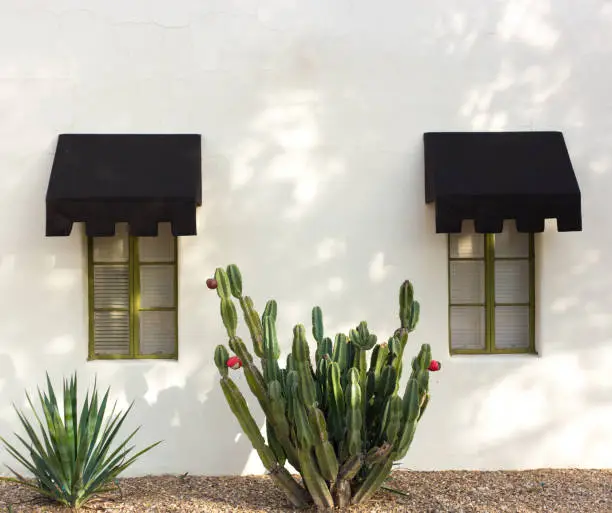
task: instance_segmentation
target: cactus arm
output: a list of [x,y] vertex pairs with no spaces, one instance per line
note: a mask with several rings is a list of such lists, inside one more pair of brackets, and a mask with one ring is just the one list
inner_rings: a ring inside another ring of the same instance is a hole
[[411,309],[413,301],[414,295],[413,285],[407,280],[402,283],[400,288],[399,297],[399,311],[400,323],[402,328],[408,328],[410,324]]
[[260,358],[263,358],[263,327],[259,315],[255,309],[251,297],[246,296],[239,299],[244,318],[248,328],[252,341],[255,354]]
[[273,381],[268,384],[270,407],[267,419],[270,423],[276,437],[283,450],[289,462],[295,469],[299,471],[299,462],[297,456],[297,450],[291,439],[291,428],[286,415],[286,404],[283,397],[280,382]]
[[329,364],[327,380],[327,385],[329,393],[328,416],[328,424],[329,430],[332,440],[338,443],[344,438],[345,426],[344,421],[346,408],[343,390],[341,386],[340,369],[336,361]]
[[385,440],[390,444],[394,444],[400,431],[403,414],[402,398],[394,394],[389,400],[385,408],[383,431],[380,438]]
[[413,301],[411,308],[409,319],[408,326],[407,325],[408,333],[414,331],[419,320],[420,314],[420,305],[418,301]]
[[311,451],[304,449],[300,449],[298,454],[303,478],[307,488],[316,506],[320,509],[332,509],[334,506],[333,498],[327,485],[324,479],[318,471]]
[[312,502],[311,496],[295,479],[288,471],[287,469],[279,465],[278,465],[269,471],[271,476],[280,488],[280,489],[284,491],[290,501],[296,508],[300,509],[308,507]]
[[324,337],[323,316],[321,308],[319,306],[315,306],[312,310],[312,330],[313,336],[318,345],[322,342]]
[[225,377],[220,380],[222,389],[230,408],[239,422],[240,426],[247,436],[258,453],[263,464],[277,483],[285,492],[293,504],[297,507],[306,507],[308,503],[308,493],[293,478],[284,467],[280,466],[272,450],[266,445],[264,440],[255,421],[249,411],[246,401],[235,384],[230,378]]
[[217,293],[220,299],[231,299],[231,287],[229,278],[225,270],[221,268],[217,268],[215,271],[215,279],[217,282]]
[[346,447],[348,456],[354,456],[362,451],[362,437],[363,417],[362,410],[361,387],[359,381],[359,374],[356,368],[351,368],[348,375],[348,381],[346,391],[346,405],[347,409],[346,414],[347,434],[346,441],[347,445]]
[[424,398],[422,402],[419,415],[417,419],[419,422],[424,413],[429,402],[430,396],[430,395],[431,394],[427,393]]
[[362,483],[356,489],[352,499],[352,504],[359,504],[368,500],[382,485],[390,472],[393,464],[393,460],[389,455],[386,460],[373,466]]
[[220,311],[223,323],[225,327],[229,337],[233,337],[236,335],[237,323],[237,312],[234,304],[232,300],[228,298],[222,298],[220,302]]
[[317,393],[317,401],[320,407],[323,411],[327,411],[328,405],[328,398],[327,375],[330,362],[329,357],[326,353],[319,361],[317,367],[316,377]]
[[226,348],[222,345],[218,345],[215,350],[214,358],[215,364],[222,378],[223,377],[227,377],[228,373],[227,362],[229,358],[229,354]]
[[317,399],[316,394],[316,386],[314,380],[310,359],[308,345],[305,336],[305,330],[303,325],[296,325],[294,328],[294,336],[292,352],[296,369],[299,377],[299,383],[298,392],[304,405],[309,406],[316,406]]
[[327,355],[331,358],[333,353],[333,344],[332,340],[328,337],[325,337],[318,348],[319,350],[320,356],[321,358]]
[[264,354],[265,360],[263,361],[264,365],[264,378],[266,382],[268,382],[280,379],[280,369],[278,363],[278,359],[280,356],[280,350],[276,332],[275,322],[271,316],[264,316],[263,324],[264,332]]
[[276,301],[272,299],[267,302],[262,317],[262,324],[263,322],[263,318],[267,316],[269,316],[274,320],[272,321],[276,322],[277,316],[277,303]]
[[309,412],[309,419],[315,435],[315,452],[316,460],[321,475],[328,481],[334,481],[338,473],[338,462],[332,445],[328,440],[328,434],[324,414],[319,408],[311,408]]
[[230,289],[231,294],[237,299],[240,299],[242,296],[242,279],[240,271],[238,267],[234,264],[227,265],[226,273],[228,277],[229,281]]
[[[421,411],[421,405],[423,404],[426,391],[422,392],[419,384],[416,378],[411,378],[407,384],[403,400],[403,412],[404,422],[401,430],[398,435],[399,439],[396,444],[393,457],[396,461],[403,458],[407,453],[414,437],[418,421]],[[426,373],[429,371],[423,371]]]
[[266,418],[266,429],[267,441],[269,446],[272,450],[280,466],[284,466],[286,459],[286,455],[283,447],[276,435],[273,427],[269,418]]
[[349,348],[348,341],[346,335],[340,333],[336,335],[334,344],[333,349],[332,360],[338,364],[340,368],[341,374],[349,367]]

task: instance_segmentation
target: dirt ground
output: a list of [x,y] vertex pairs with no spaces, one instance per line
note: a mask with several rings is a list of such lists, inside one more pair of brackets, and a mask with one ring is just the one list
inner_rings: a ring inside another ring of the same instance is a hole
[[[469,471],[429,472],[395,471],[387,485],[408,495],[402,495],[382,490],[367,504],[350,508],[349,512],[482,513],[510,512],[515,513],[539,512],[566,513],[572,512],[612,513],[612,470],[535,470],[515,472],[475,472]],[[293,511],[289,503],[268,477],[203,477],[187,476],[154,476],[119,480],[120,491],[91,503],[86,510],[111,513],[180,512],[192,513],[211,512],[281,512]],[[37,499],[29,491],[3,481],[0,485],[0,512],[58,512],[67,510]]]

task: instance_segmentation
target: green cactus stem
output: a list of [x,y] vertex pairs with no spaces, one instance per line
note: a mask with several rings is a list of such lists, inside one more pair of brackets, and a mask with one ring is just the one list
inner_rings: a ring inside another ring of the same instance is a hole
[[308,346],[305,335],[305,329],[303,325],[296,325],[294,328],[294,336],[292,352],[294,359],[294,364],[298,373],[299,381],[298,392],[303,403],[307,406],[316,406],[317,401],[316,394],[316,388],[313,376]]
[[327,384],[327,388],[329,392],[328,401],[328,425],[331,438],[338,444],[343,440],[345,428],[345,417],[346,407],[345,403],[344,392],[341,386],[340,368],[337,362],[331,362],[328,369]]
[[341,373],[343,373],[349,368],[350,364],[350,348],[349,344],[348,339],[344,334],[341,333],[336,335],[334,344],[333,349],[332,360],[338,364],[340,368]]
[[321,342],[317,344],[316,356],[316,360],[317,364],[327,354],[331,359],[333,352],[333,344],[331,338],[325,337]]
[[260,358],[263,358],[263,326],[258,314],[254,307],[252,299],[247,296],[240,298],[240,304],[252,341],[255,354]]
[[299,508],[303,508],[307,506],[309,502],[309,498],[308,494],[304,488],[300,486],[284,467],[280,466],[272,450],[266,445],[255,421],[249,412],[246,401],[231,378],[223,377],[220,381],[223,392],[230,408],[238,420],[242,429],[245,433],[258,453],[265,467],[276,482],[283,489],[294,506]]
[[266,303],[265,307],[264,312],[262,316],[262,323],[264,318],[269,315],[275,323],[277,319],[277,302],[274,300],[270,300]]
[[328,440],[328,433],[325,418],[323,412],[317,408],[311,408],[309,415],[310,424],[315,435],[315,455],[319,470],[324,479],[328,481],[334,481],[337,477],[339,468],[337,458],[333,446]]
[[314,306],[312,310],[312,332],[315,340],[319,345],[323,340],[324,336],[323,319],[322,309],[318,306]]
[[238,267],[234,263],[227,266],[226,272],[229,280],[231,293],[236,299],[240,299],[242,296],[242,279],[241,274]]
[[220,309],[222,320],[227,332],[229,337],[233,337],[236,335],[237,323],[237,314],[235,306],[231,299],[222,298],[220,304]]
[[402,283],[400,288],[399,297],[399,311],[400,323],[402,328],[408,328],[410,324],[411,309],[414,297],[414,290],[412,284],[407,280]]
[[391,457],[387,457],[387,459],[380,463],[376,464],[368,474],[366,478],[357,488],[354,493],[352,500],[352,504],[359,504],[366,501],[381,487],[391,470],[393,464],[393,460]]
[[347,452],[349,456],[354,456],[360,453],[362,449],[362,429],[363,419],[360,378],[357,368],[351,368],[348,375],[348,381],[346,391],[346,399],[347,413],[346,411],[347,436],[346,440],[347,446]]
[[309,492],[315,504],[318,508],[324,510],[334,508],[334,501],[330,491],[324,479],[318,471],[312,452],[304,449],[300,449],[298,454],[300,463],[302,476]]
[[267,383],[274,380],[280,380],[280,369],[278,364],[278,360],[280,356],[280,349],[277,337],[275,323],[272,316],[264,316],[263,324],[264,330],[264,353],[265,359],[263,363],[264,369],[264,378]]
[[227,362],[229,358],[229,354],[226,348],[222,345],[218,345],[215,350],[215,354],[214,358],[215,364],[219,372],[222,377],[227,377],[228,373]]
[[217,268],[215,272],[215,279],[217,282],[217,293],[220,299],[231,299],[231,287],[230,283],[229,278],[225,270],[221,268]]

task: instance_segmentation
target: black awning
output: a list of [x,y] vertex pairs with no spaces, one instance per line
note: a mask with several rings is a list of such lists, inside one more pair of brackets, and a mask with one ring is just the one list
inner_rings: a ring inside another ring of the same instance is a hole
[[201,136],[196,134],[164,135],[132,135],[64,134],[59,137],[46,197],[46,236],[68,236],[74,222],[85,222],[87,236],[107,236],[115,234],[115,223],[129,222],[130,234],[139,236],[156,235],[158,222],[171,222],[173,235],[196,235],[196,207],[201,205]]
[[556,218],[558,231],[578,231],[582,230],[581,209],[581,195],[562,133],[558,132],[447,132],[447,133],[424,133],[425,161],[425,194],[427,204],[435,200],[436,218],[436,232],[441,233],[457,233],[461,231],[461,222],[466,219],[474,219],[476,231],[480,233],[501,233],[504,219],[515,219],[519,232],[543,232],[545,219]]

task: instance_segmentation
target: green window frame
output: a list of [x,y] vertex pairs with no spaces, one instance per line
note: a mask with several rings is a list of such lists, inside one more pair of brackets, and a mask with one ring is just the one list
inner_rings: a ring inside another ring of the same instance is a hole
[[[95,261],[94,254],[94,238],[87,236],[88,270],[89,335],[89,341],[88,360],[124,360],[155,359],[178,360],[178,247],[177,238],[172,235],[173,259],[154,261],[155,260],[140,261],[139,237],[127,235],[128,247],[127,261],[113,262],[107,260]],[[95,270],[97,266],[127,266],[128,272],[128,291],[129,301],[125,307],[96,307],[95,302]],[[96,314],[101,312],[113,312],[127,313],[129,321],[129,348],[127,352],[96,352],[95,341],[95,322]],[[173,283],[172,306],[142,307],[141,286],[141,269],[151,266],[173,266]],[[148,353],[142,351],[140,347],[141,333],[141,318],[144,312],[168,312],[173,313],[170,317],[172,324],[170,328],[174,335],[172,351]]]
[[[451,355],[468,354],[537,354],[535,345],[535,247],[534,234],[529,232],[527,254],[519,256],[495,256],[495,234],[471,234],[475,241],[477,237],[483,237],[483,254],[479,256],[452,256],[451,243],[453,235],[449,234],[448,239],[448,296],[449,350]],[[453,302],[451,290],[453,277],[451,266],[457,261],[461,262],[480,261],[484,263],[484,301],[468,302]],[[506,261],[526,261],[528,271],[527,300],[518,302],[504,302],[496,300],[496,263]],[[453,347],[453,331],[452,316],[453,308],[476,307],[484,309],[484,347]],[[519,347],[497,347],[496,342],[496,311],[501,307],[515,307],[528,309],[527,343]]]

